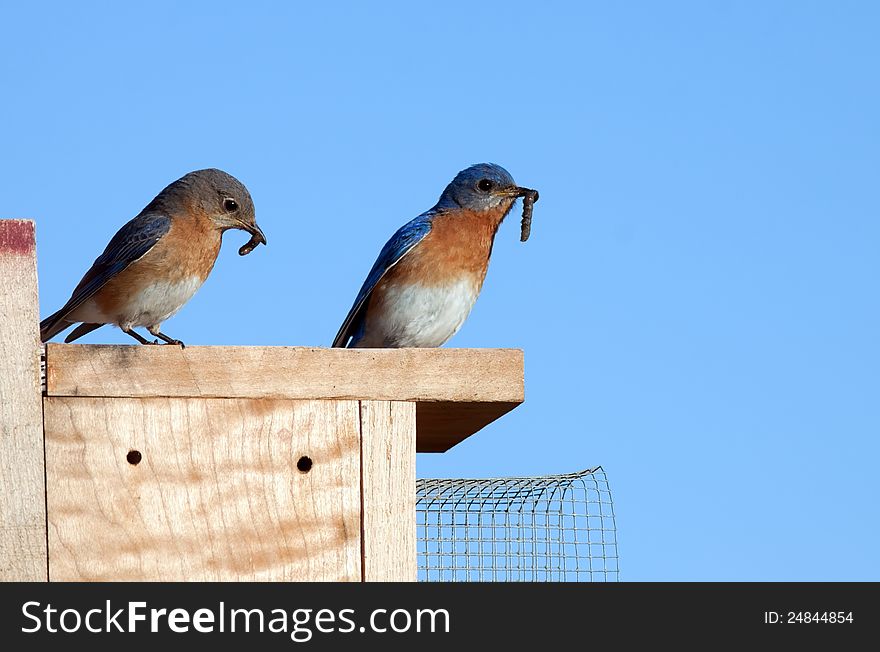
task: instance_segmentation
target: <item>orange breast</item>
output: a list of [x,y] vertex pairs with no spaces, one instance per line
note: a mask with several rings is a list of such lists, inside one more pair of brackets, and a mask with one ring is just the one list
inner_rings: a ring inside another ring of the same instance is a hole
[[134,296],[157,279],[162,279],[173,283],[180,282],[196,277],[202,281],[206,279],[213,267],[220,249],[222,233],[214,228],[207,219],[175,218],[168,233],[142,257],[134,262],[112,279],[95,295],[94,300],[103,313],[113,315],[126,303],[127,299]]
[[464,277],[471,277],[480,287],[486,273],[495,235],[500,224],[510,207],[510,203],[506,202],[496,210],[483,212],[461,211],[437,216],[433,219],[432,229],[426,237],[391,270],[386,278],[393,283],[395,279],[406,279],[406,283],[416,283],[427,286],[446,285]]

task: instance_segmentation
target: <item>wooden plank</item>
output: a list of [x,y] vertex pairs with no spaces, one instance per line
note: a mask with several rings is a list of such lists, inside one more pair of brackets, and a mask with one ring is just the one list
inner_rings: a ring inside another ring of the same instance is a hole
[[[51,580],[361,580],[359,404],[355,401],[318,401],[156,398],[141,399],[45,398],[49,539],[49,571]],[[303,455],[312,459],[312,468],[305,474],[296,467]],[[143,456],[136,466],[126,458],[133,449]]]
[[45,581],[47,576],[46,529],[43,438],[40,381],[40,360],[39,317],[34,222],[27,220],[0,220],[0,581]]
[[441,402],[426,402],[417,404],[417,453],[437,453],[446,451],[518,406],[521,402],[481,402],[463,403]]
[[363,517],[363,575],[365,581],[413,581],[417,579],[415,493],[416,470],[415,447],[416,426],[414,404],[396,401],[362,401],[361,406],[361,441]]
[[337,349],[289,347],[158,346],[122,345],[115,346],[50,344],[47,348],[47,395],[52,396],[144,397],[160,396],[230,398],[340,399],[469,402],[523,402],[523,355],[521,350],[509,349]]
[[49,396],[168,397],[388,400],[417,402],[418,452],[439,452],[447,450],[524,401],[523,351],[514,349],[330,349],[295,347],[237,347],[109,346],[48,344],[47,350],[47,392]]

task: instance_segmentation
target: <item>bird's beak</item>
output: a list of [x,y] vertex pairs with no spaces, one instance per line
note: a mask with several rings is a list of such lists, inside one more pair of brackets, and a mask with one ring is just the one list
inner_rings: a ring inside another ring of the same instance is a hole
[[245,227],[245,230],[249,232],[252,236],[251,242],[254,243],[254,246],[261,243],[265,245],[267,244],[266,238],[260,227],[254,222],[254,223]]
[[533,198],[532,203],[536,202],[539,198],[539,194],[537,190],[527,188],[523,187],[515,187],[510,190],[510,196],[516,198],[531,196]]

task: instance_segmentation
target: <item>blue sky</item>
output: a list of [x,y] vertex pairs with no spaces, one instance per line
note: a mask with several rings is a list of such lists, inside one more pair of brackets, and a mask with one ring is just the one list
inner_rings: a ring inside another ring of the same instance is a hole
[[[431,206],[456,171],[487,160],[504,165],[519,183],[540,189],[530,242],[520,244],[516,217],[501,226],[483,295],[451,347],[519,347],[525,349],[527,403],[445,455],[419,456],[419,475],[457,477],[566,472],[602,464],[610,476],[618,521],[623,580],[879,580],[880,350],[878,176],[880,169],[880,7],[870,2],[668,2],[610,3],[313,3],[152,3],[134,8],[108,3],[5,3],[0,48],[0,215],[37,219],[42,315],[57,309],[114,232],[168,183],[194,168],[221,167],[249,186],[270,245],[242,259],[235,252],[248,235],[230,232],[214,273],[198,295],[163,330],[191,344],[329,345],[379,248],[399,225]],[[84,342],[129,342],[120,332],[101,329]]]

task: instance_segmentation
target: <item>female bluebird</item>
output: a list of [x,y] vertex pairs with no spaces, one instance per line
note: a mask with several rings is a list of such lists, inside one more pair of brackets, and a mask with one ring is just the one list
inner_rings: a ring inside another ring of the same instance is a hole
[[439,347],[459,330],[474,304],[483,284],[496,232],[518,197],[528,196],[537,199],[537,191],[517,186],[509,173],[498,165],[484,163],[472,166],[460,172],[446,188],[435,206],[400,228],[384,246],[333,342],[334,347],[388,348],[407,347]]
[[133,327],[146,327],[151,334],[170,344],[184,344],[160,332],[161,323],[177,312],[195,293],[207,278],[218,256],[223,232],[230,229],[242,229],[252,234],[251,242],[239,252],[244,253],[266,239],[256,222],[251,196],[243,184],[229,174],[216,169],[206,169],[189,173],[166,187],[134,218],[119,230],[76,287],[65,306],[41,322],[41,340],[45,342],[75,323],[82,322],[64,341],[71,342],[105,324],[114,324],[142,344],[155,344],[134,331]]

